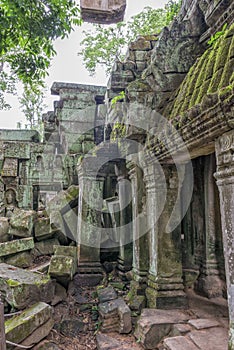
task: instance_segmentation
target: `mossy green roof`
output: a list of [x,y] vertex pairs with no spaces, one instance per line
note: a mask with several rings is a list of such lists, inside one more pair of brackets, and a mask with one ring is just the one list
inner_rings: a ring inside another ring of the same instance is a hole
[[196,63],[191,68],[186,77],[175,94],[176,97],[172,103],[166,107],[164,114],[171,119],[173,119],[180,115],[182,116],[187,110],[201,103],[204,97],[208,94],[212,94],[216,92],[222,93],[220,92],[228,87],[233,90],[234,84],[234,24],[232,24],[223,36],[218,39],[211,47],[207,49],[201,57],[197,59]]

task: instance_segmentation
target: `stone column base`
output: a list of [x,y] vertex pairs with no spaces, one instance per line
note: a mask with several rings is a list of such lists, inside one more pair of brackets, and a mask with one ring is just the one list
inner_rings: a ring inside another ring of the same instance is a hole
[[180,283],[170,283],[170,281],[165,285],[165,280],[163,284],[160,284],[154,281],[149,276],[148,282],[148,286],[145,291],[147,302],[147,307],[151,308],[164,309],[178,309],[183,308],[183,309],[188,307],[188,303],[187,296],[183,290],[183,285]]
[[221,280],[217,274],[215,275],[211,275],[201,274],[198,279],[195,283],[195,291],[210,299],[210,298],[223,297],[224,289],[224,281]]
[[99,285],[104,276],[103,271],[100,262],[81,262],[83,263],[79,263],[78,269],[78,273],[76,277],[77,280],[79,280],[82,286],[94,286]]

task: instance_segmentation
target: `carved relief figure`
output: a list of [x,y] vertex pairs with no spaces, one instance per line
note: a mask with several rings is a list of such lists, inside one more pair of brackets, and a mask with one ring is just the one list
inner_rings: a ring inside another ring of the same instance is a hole
[[6,213],[6,217],[10,218],[11,217],[14,210],[17,205],[16,194],[15,190],[10,188],[5,193],[5,199]]

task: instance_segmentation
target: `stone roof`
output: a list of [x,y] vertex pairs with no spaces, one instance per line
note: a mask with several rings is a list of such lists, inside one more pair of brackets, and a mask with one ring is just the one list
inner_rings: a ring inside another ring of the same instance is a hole
[[234,83],[234,23],[224,36],[220,37],[220,39],[215,42],[213,46],[206,50],[203,55],[199,58],[189,71],[186,77],[180,86],[176,93],[176,97],[173,102],[166,107],[163,114],[171,119],[178,118],[178,123],[182,125],[182,121],[187,111],[194,106],[201,105],[206,95],[217,93],[220,95],[233,91]]

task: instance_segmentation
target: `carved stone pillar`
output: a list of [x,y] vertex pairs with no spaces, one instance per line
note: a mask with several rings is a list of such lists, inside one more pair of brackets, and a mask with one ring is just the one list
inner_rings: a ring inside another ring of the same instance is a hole
[[165,309],[176,308],[183,308],[187,306],[187,301],[186,296],[183,290],[182,275],[181,240],[181,235],[180,224],[171,233],[167,230],[171,215],[174,209],[174,216],[176,213],[177,219],[180,215],[179,208],[175,208],[176,199],[180,192],[177,176],[176,168],[173,166],[163,166],[164,174],[160,167],[152,165],[147,167],[145,174],[147,206],[147,213],[149,232],[149,244],[150,264],[148,278],[148,285],[146,292],[148,307],[153,308]]
[[145,196],[145,191],[143,179],[143,171],[134,163],[132,162],[128,164],[129,173],[129,177],[131,181],[132,195],[132,214],[133,236],[133,258],[132,269],[133,275],[132,290],[137,291],[137,295],[145,293],[145,289],[147,285],[147,276],[149,265],[149,254],[147,224]]
[[89,157],[86,156],[81,164],[78,165],[79,189],[78,221],[78,269],[79,273],[96,274],[100,274],[102,270],[100,262],[100,253],[101,231],[101,213],[103,202],[103,190],[104,178],[97,173],[96,158],[91,156]]
[[116,164],[115,169],[117,177],[118,185],[118,191],[120,211],[120,246],[118,262],[117,268],[118,266],[119,275],[125,280],[125,273],[131,270],[132,266],[132,220],[131,197],[131,187],[128,179],[128,175],[125,163],[125,161],[121,161]]
[[219,138],[216,142],[216,148],[217,170],[215,176],[219,190],[220,198],[220,205],[222,228],[224,253],[225,261],[226,277],[229,311],[230,328],[229,349],[234,349],[234,157],[233,153],[234,149],[234,129]]
[[209,298],[223,296],[223,283],[219,276],[220,276],[217,256],[218,252],[217,248],[218,246],[218,239],[221,234],[220,219],[220,212],[218,204],[217,188],[215,182],[213,175],[215,171],[215,158],[214,154],[205,157],[204,172],[204,184],[205,224],[205,230],[203,250],[203,256],[201,272],[196,285],[196,290],[197,290]]

